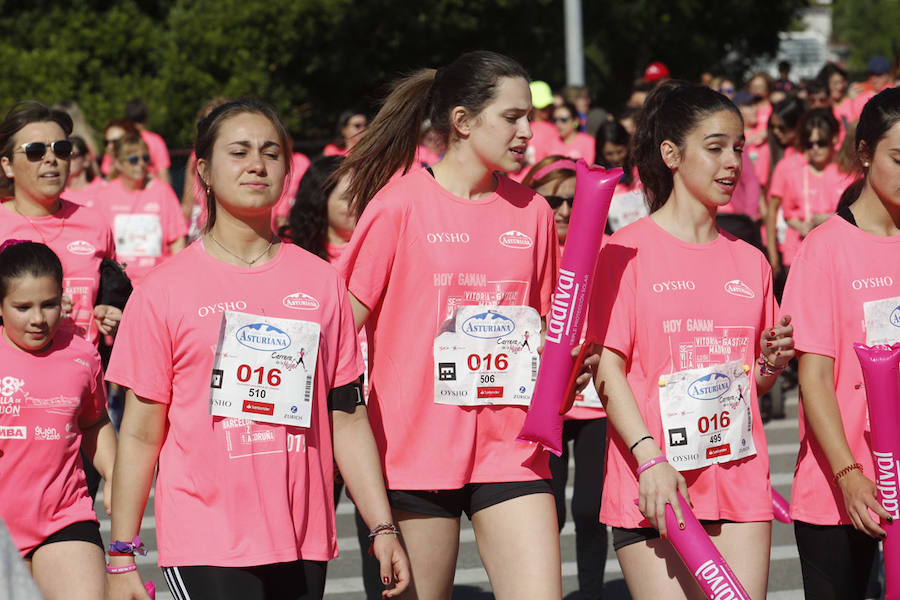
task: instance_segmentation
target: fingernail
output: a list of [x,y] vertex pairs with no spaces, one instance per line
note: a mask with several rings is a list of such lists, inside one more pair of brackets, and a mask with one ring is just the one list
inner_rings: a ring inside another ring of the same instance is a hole
[[888,523],[892,523],[893,521],[893,517],[888,516],[887,521]]
[[880,534],[881,539],[886,539],[886,534],[882,533],[883,534]]
[[772,337],[776,336],[775,335],[775,333],[774,329],[771,329],[769,332],[769,336]]
[[780,356],[781,354],[780,350],[779,352],[778,350],[776,353],[776,356]]
[[390,578],[386,576],[382,578],[383,583],[387,586],[390,582]]
[[679,528],[680,530],[684,530],[685,528],[685,523],[681,522],[683,523],[679,523]]
[[772,347],[773,345],[773,343],[771,342],[766,342],[766,346],[768,347]]

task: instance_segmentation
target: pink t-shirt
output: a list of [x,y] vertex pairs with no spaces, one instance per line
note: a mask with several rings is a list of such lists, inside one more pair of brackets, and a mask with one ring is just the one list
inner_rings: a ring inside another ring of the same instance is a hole
[[739,214],[748,216],[756,221],[760,216],[759,204],[761,189],[750,154],[745,150],[742,155],[742,168],[741,175],[735,190],[729,203],[718,208],[718,212],[722,214]]
[[781,206],[785,219],[809,219],[815,214],[834,213],[844,189],[853,181],[855,177],[841,172],[835,163],[829,163],[823,171],[817,173],[807,164],[802,166],[799,172],[793,172],[785,180],[781,196],[782,202]]
[[[291,244],[281,244],[276,257],[256,268],[228,265],[210,257],[198,241],[148,274],[127,303],[106,378],[130,389],[146,400],[168,404],[168,429],[160,452],[155,502],[160,565],[248,566],[298,560],[328,560],[337,556],[333,487],[333,453],[326,399],[330,390],[356,380],[363,371],[351,309],[343,282],[332,266]],[[320,323],[321,329],[315,372],[311,423],[308,429],[209,415],[210,380],[222,315],[225,310]],[[306,293],[308,301],[300,306],[288,299]]]
[[277,230],[276,218],[287,218],[295,201],[300,182],[311,162],[307,156],[301,153],[293,153],[291,161],[291,172],[287,182],[285,182],[284,188],[281,196],[272,211],[272,226],[273,232]]
[[109,182],[100,193],[98,203],[108,215],[109,223],[115,237],[119,260],[125,265],[126,272],[134,284],[138,283],[152,268],[171,255],[169,247],[171,243],[187,235],[187,228],[178,198],[169,184],[153,177],[142,190],[130,190],[124,187],[119,177]]
[[[162,137],[155,133],[143,129],[139,132],[141,137],[147,146],[151,161],[149,168],[149,172],[153,174],[157,173],[162,169],[168,169],[171,165],[168,149]],[[109,154],[104,154],[101,163],[101,174],[108,175],[111,170],[113,161]]]
[[349,149],[345,148],[341,148],[334,144],[329,144],[324,147],[322,152],[323,156],[345,156],[349,153]]
[[[627,358],[626,375],[639,409],[651,435],[663,446],[664,435],[659,402],[659,377],[674,372],[742,360],[752,368],[759,353],[759,338],[764,328],[773,325],[776,310],[770,267],[759,250],[721,230],[716,240],[705,244],[690,244],[677,239],[647,217],[615,232],[601,253],[589,318],[589,336]],[[751,372],[752,436],[756,452],[754,456],[684,472],[697,518],[742,521],[761,521],[773,519],[767,447]],[[651,526],[632,501],[638,497],[638,482],[634,473],[637,466],[629,448],[614,429],[610,429],[600,521],[609,525],[630,528]]]
[[575,137],[571,142],[564,142],[557,134],[550,147],[550,154],[566,156],[575,160],[582,158],[590,165],[594,165],[595,153],[595,140],[593,136],[584,133],[578,132]]
[[115,246],[108,222],[103,212],[61,199],[60,208],[55,214],[43,217],[25,217],[9,210],[5,204],[0,215],[0,241],[8,239],[20,239],[44,243],[56,253],[63,265],[63,294],[73,299],[72,317],[63,320],[60,329],[74,331],[96,345],[98,332],[93,313],[100,277],[100,265],[103,258],[116,259]]
[[835,116],[841,124],[842,130],[847,125],[858,119],[859,114],[854,112],[853,102],[850,98],[845,97],[837,104],[833,106],[833,112]]
[[[807,165],[805,156],[789,146],[785,151],[783,158],[776,164],[772,174],[769,190],[769,195],[784,199],[790,181],[797,178],[802,178],[802,173]],[[785,238],[778,246],[782,254],[782,264],[791,265],[794,257],[799,248],[801,240],[800,234],[795,228],[787,227]]]
[[763,145],[748,149],[744,154],[748,154],[752,161],[755,174],[759,183],[762,187],[766,187],[769,183],[771,162],[771,156],[768,144]]
[[[854,459],[862,465],[864,475],[874,480],[874,472],[870,443],[870,431],[865,389],[860,365],[852,344],[867,342],[863,304],[872,301],[900,297],[900,236],[882,237],[866,233],[836,214],[811,232],[804,242],[792,266],[783,296],[782,314],[791,314],[796,350],[834,358],[834,386],[844,431]],[[800,448],[791,495],[791,517],[809,523],[825,525],[851,524],[840,490],[831,485],[832,471],[823,451],[808,426],[801,401],[799,413]]]
[[106,413],[106,400],[99,355],[93,345],[69,332],[59,331],[48,347],[39,352],[26,352],[0,337],[0,478],[0,516],[7,524],[17,547],[24,556],[52,534],[76,522],[97,520],[86,485],[82,462],[79,451],[82,437],[78,419],[94,421]]
[[106,181],[101,177],[95,177],[88,185],[78,189],[66,188],[62,194],[67,200],[83,206],[92,207],[96,207],[98,196],[106,185]]
[[484,199],[466,200],[453,195],[438,184],[426,170],[415,171],[380,190],[366,208],[338,264],[347,279],[350,292],[371,310],[369,415],[390,490],[457,489],[469,483],[523,481],[548,478],[547,455],[536,446],[515,441],[527,413],[522,406],[490,406],[464,407],[434,403],[433,343],[440,327],[459,305],[492,304],[532,306],[542,315],[547,314],[558,265],[557,237],[552,212],[546,201],[533,191],[498,175],[497,191]]
[[[554,145],[555,141],[559,139],[558,131],[553,123],[546,121],[534,121],[530,123],[532,133],[532,137],[528,143],[527,155],[530,164],[535,164],[553,153],[552,149]],[[529,169],[527,167],[521,170],[527,173]]]

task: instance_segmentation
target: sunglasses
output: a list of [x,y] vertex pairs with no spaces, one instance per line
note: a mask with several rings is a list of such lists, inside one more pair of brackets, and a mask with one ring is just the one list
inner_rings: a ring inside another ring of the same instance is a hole
[[574,203],[574,197],[570,196],[566,197],[553,195],[544,196],[551,208],[555,210],[561,206],[564,202],[568,204],[571,209]]
[[124,158],[125,161],[132,165],[138,165],[141,161],[146,164],[150,165],[150,157],[148,153],[143,155],[132,155]]
[[813,148],[826,148],[830,146],[830,142],[823,140],[817,140],[813,141],[808,139],[806,143],[808,148],[812,149]]
[[568,122],[573,119],[570,117],[554,117],[551,121],[556,122],[564,123]]
[[71,142],[67,140],[58,140],[48,145],[42,142],[32,142],[24,144],[20,146],[27,159],[31,162],[37,162],[43,160],[46,154],[48,147],[58,159],[68,160],[72,154],[73,146]]

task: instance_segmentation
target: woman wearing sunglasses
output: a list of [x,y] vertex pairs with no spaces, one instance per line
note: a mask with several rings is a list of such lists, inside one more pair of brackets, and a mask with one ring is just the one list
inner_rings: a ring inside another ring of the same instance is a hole
[[571,103],[565,102],[553,108],[552,120],[556,127],[559,135],[550,146],[550,154],[559,155],[573,159],[584,158],[589,165],[594,164],[595,154],[595,141],[593,136],[578,131],[580,121],[576,107]]
[[100,276],[100,264],[103,258],[115,258],[115,248],[108,223],[101,212],[60,198],[68,178],[73,147],[68,137],[72,129],[72,119],[66,114],[37,102],[30,101],[16,104],[0,124],[0,188],[10,188],[11,196],[3,198],[0,210],[0,240],[19,239],[44,243],[58,255],[63,265],[63,317],[62,328],[71,330],[95,344],[99,334],[113,333],[121,318],[121,311],[115,307],[95,304]]
[[136,282],[161,261],[184,248],[187,229],[178,199],[170,185],[160,179],[150,175],[151,161],[147,145],[138,133],[127,133],[113,143],[114,161],[113,170],[118,176],[107,184],[101,192],[99,203],[108,213],[115,238],[118,255],[132,281]]
[[810,110],[801,121],[799,142],[806,160],[786,163],[785,168],[789,170],[778,189],[773,189],[770,198],[770,209],[777,210],[780,206],[788,226],[797,232],[801,238],[805,238],[813,228],[821,224],[833,214],[843,191],[852,181],[852,175],[841,172],[834,160],[835,155],[834,142],[840,126],[829,107]]

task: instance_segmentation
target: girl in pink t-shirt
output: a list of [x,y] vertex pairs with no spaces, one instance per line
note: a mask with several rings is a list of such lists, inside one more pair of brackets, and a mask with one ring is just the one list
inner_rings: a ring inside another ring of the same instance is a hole
[[665,506],[671,504],[681,522],[677,491],[692,502],[694,512],[752,597],[761,599],[766,594],[772,514],[768,456],[757,398],[769,389],[794,352],[788,317],[776,326],[770,267],[758,250],[715,227],[716,209],[729,202],[741,174],[744,136],[740,113],[727,98],[705,87],[667,81],[649,93],[634,139],[634,157],[650,204],[651,215],[617,231],[601,251],[597,283],[589,317],[588,337],[603,345],[597,376],[598,392],[604,401],[611,426],[600,520],[613,526],[613,543],[633,598],[694,598],[693,583],[672,546],[665,542]]
[[900,89],[883,91],[868,102],[859,119],[855,141],[863,177],[845,190],[836,214],[814,230],[803,243],[790,272],[783,298],[783,310],[794,316],[801,393],[800,420],[800,447],[791,496],[791,510],[801,561],[806,598],[863,598],[877,543],[885,534],[876,517],[889,518],[876,498],[875,471],[871,453],[869,417],[860,364],[853,350],[853,343],[888,344],[900,342],[900,328],[885,315],[897,314],[900,302],[900,169],[896,155],[900,146]]
[[96,349],[82,338],[60,328],[63,269],[58,257],[44,244],[8,239],[0,248],[0,434],[0,516],[8,525],[13,539],[44,597],[49,600],[102,598],[104,593],[103,547],[79,452],[82,448],[106,481],[107,498],[115,453],[116,437],[106,414],[100,359]]
[[108,215],[115,238],[118,258],[125,266],[128,275],[136,285],[155,265],[184,248],[187,229],[178,199],[170,185],[160,178],[150,176],[148,147],[139,134],[129,133],[114,141],[115,169],[118,176],[103,187],[98,204]]
[[574,159],[583,158],[590,165],[594,164],[595,154],[595,141],[592,135],[579,132],[580,120],[577,110],[573,104],[566,102],[558,106],[554,107],[552,120],[556,127],[558,134],[549,147],[549,155],[562,155]]
[[67,137],[73,127],[69,115],[36,102],[21,102],[11,109],[0,126],[0,188],[12,186],[14,196],[2,199],[0,211],[0,240],[15,238],[43,242],[60,257],[64,267],[63,292],[63,329],[74,331],[95,344],[101,335],[113,334],[121,318],[121,309],[106,305],[95,305],[100,277],[100,266],[104,258],[115,259],[115,249],[110,229],[101,211],[76,204],[60,197],[68,178],[72,147]]
[[[459,522],[463,511],[470,517],[496,598],[559,599],[561,595],[559,540],[546,451],[514,440],[524,422],[534,374],[532,358],[558,266],[558,246],[551,208],[543,198],[497,172],[517,171],[525,159],[532,104],[526,71],[512,59],[490,52],[471,52],[439,70],[423,69],[398,82],[372,123],[335,176],[353,173],[349,193],[361,218],[338,263],[346,278],[358,328],[365,322],[371,327],[369,408],[393,507],[409,552],[418,597],[450,598],[458,550]],[[446,154],[433,168],[416,170],[382,187],[394,174],[413,160],[423,116],[448,140]]]
[[[602,598],[605,566],[608,549],[607,526],[599,521],[600,505],[603,486],[607,422],[605,412],[593,386],[588,386],[582,393],[577,395],[574,405],[564,416],[562,456],[550,455],[549,462],[560,530],[566,522],[565,494],[569,468],[569,442],[573,442],[574,478],[571,508],[575,528],[579,591],[587,598]],[[551,154],[532,168],[523,183],[543,195],[553,210],[561,254],[564,249],[575,192],[576,173],[574,160]]]
[[202,238],[149,273],[130,298],[108,370],[108,378],[127,389],[113,498],[111,588],[113,598],[147,598],[134,565],[134,542],[158,463],[155,501],[159,560],[174,596],[181,598],[213,593],[217,598],[261,600],[288,595],[305,600],[323,598],[326,561],[337,556],[333,492],[333,467],[335,460],[371,531],[374,549],[388,598],[402,594],[410,581],[407,558],[395,534],[389,506],[358,380],[363,369],[346,290],[337,272],[330,265],[293,245],[283,244],[270,228],[271,213],[289,171],[290,139],[274,109],[252,99],[221,104],[199,123],[196,145],[198,175],[207,191],[208,226]]

